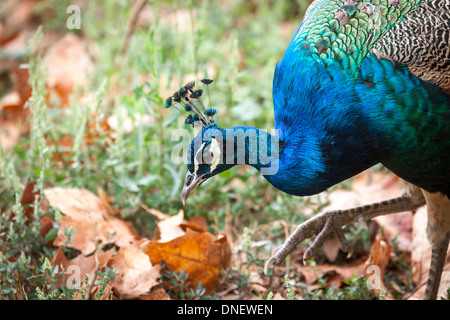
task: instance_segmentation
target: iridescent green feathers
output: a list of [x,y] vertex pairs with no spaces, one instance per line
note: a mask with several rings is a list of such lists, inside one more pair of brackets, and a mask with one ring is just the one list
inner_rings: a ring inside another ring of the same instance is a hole
[[[206,108],[202,100],[203,90],[195,90],[195,81],[190,81],[182,87],[166,100],[165,104],[165,108],[174,107],[182,113],[187,114],[185,122],[188,125],[205,127],[214,124],[214,116],[218,111],[215,109],[206,109]],[[200,81],[207,87],[209,102],[211,106],[211,102],[209,90],[209,85],[214,81],[210,79],[204,79]]]
[[299,50],[306,51],[314,60],[323,62],[327,65],[338,62],[343,68],[351,69],[355,74],[362,61],[378,39],[384,35],[396,24],[400,22],[407,13],[420,4],[421,0],[344,0],[340,1],[330,0],[314,1],[309,8],[302,24],[293,40],[295,47],[295,51]]

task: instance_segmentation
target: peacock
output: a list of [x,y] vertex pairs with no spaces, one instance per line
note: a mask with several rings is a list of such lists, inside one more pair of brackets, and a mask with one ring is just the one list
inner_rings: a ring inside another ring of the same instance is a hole
[[[281,247],[276,250],[266,264],[266,269],[282,262],[305,238],[316,237],[304,254],[304,260],[311,258],[327,237],[334,234],[340,242],[342,251],[351,253],[351,249],[342,231],[343,226],[361,219],[370,219],[380,215],[404,211],[412,211],[426,204],[428,213],[427,236],[432,246],[432,260],[424,299],[436,299],[450,235],[450,0],[316,0],[309,7],[301,24],[280,61],[276,64],[273,81],[274,129],[270,132],[247,126],[241,126],[225,129],[219,127],[215,121],[216,109],[209,109],[203,98],[204,89],[196,89],[194,80],[187,84],[166,101],[166,108],[174,106],[187,113],[186,124],[200,127],[200,132],[191,142],[188,153],[188,168],[181,197],[184,204],[195,188],[208,179],[238,164],[247,164],[259,171],[269,183],[279,190],[295,196],[306,196],[319,193],[379,163],[383,165],[405,181],[405,190],[398,198],[346,210],[323,212],[300,225]],[[208,93],[212,80],[202,79]]]

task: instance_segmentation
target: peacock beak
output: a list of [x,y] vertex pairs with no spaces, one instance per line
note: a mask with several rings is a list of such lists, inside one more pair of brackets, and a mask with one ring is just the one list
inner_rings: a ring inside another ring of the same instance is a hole
[[188,171],[186,175],[181,197],[184,206],[188,198],[194,189],[207,179],[205,175],[198,176],[195,174],[193,174]]

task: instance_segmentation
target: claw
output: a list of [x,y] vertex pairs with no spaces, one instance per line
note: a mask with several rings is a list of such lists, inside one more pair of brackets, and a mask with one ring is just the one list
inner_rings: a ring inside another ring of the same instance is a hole
[[264,274],[267,275],[270,267],[275,264],[275,255],[277,251],[278,251],[280,247],[273,249],[271,257],[266,261],[264,268]]
[[267,275],[268,275],[269,268],[273,265],[274,261],[275,260],[273,256],[269,258],[266,262],[264,268],[264,274]]
[[346,257],[346,259],[350,259],[353,255],[353,248],[350,248],[350,249]]
[[344,233],[342,229],[339,229],[335,231],[335,234],[340,244],[340,247],[342,251],[347,253],[347,259],[351,258],[351,257],[353,254],[353,249],[350,245],[348,241],[345,237]]
[[310,252],[308,248],[304,253],[303,258],[303,265],[305,266],[307,265],[307,261],[310,257]]

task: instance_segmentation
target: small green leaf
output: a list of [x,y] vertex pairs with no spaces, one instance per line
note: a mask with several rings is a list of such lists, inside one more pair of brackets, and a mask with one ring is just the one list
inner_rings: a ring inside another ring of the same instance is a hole
[[54,228],[50,230],[45,236],[45,240],[46,242],[50,242],[54,240],[56,237],[58,233],[59,228]]

